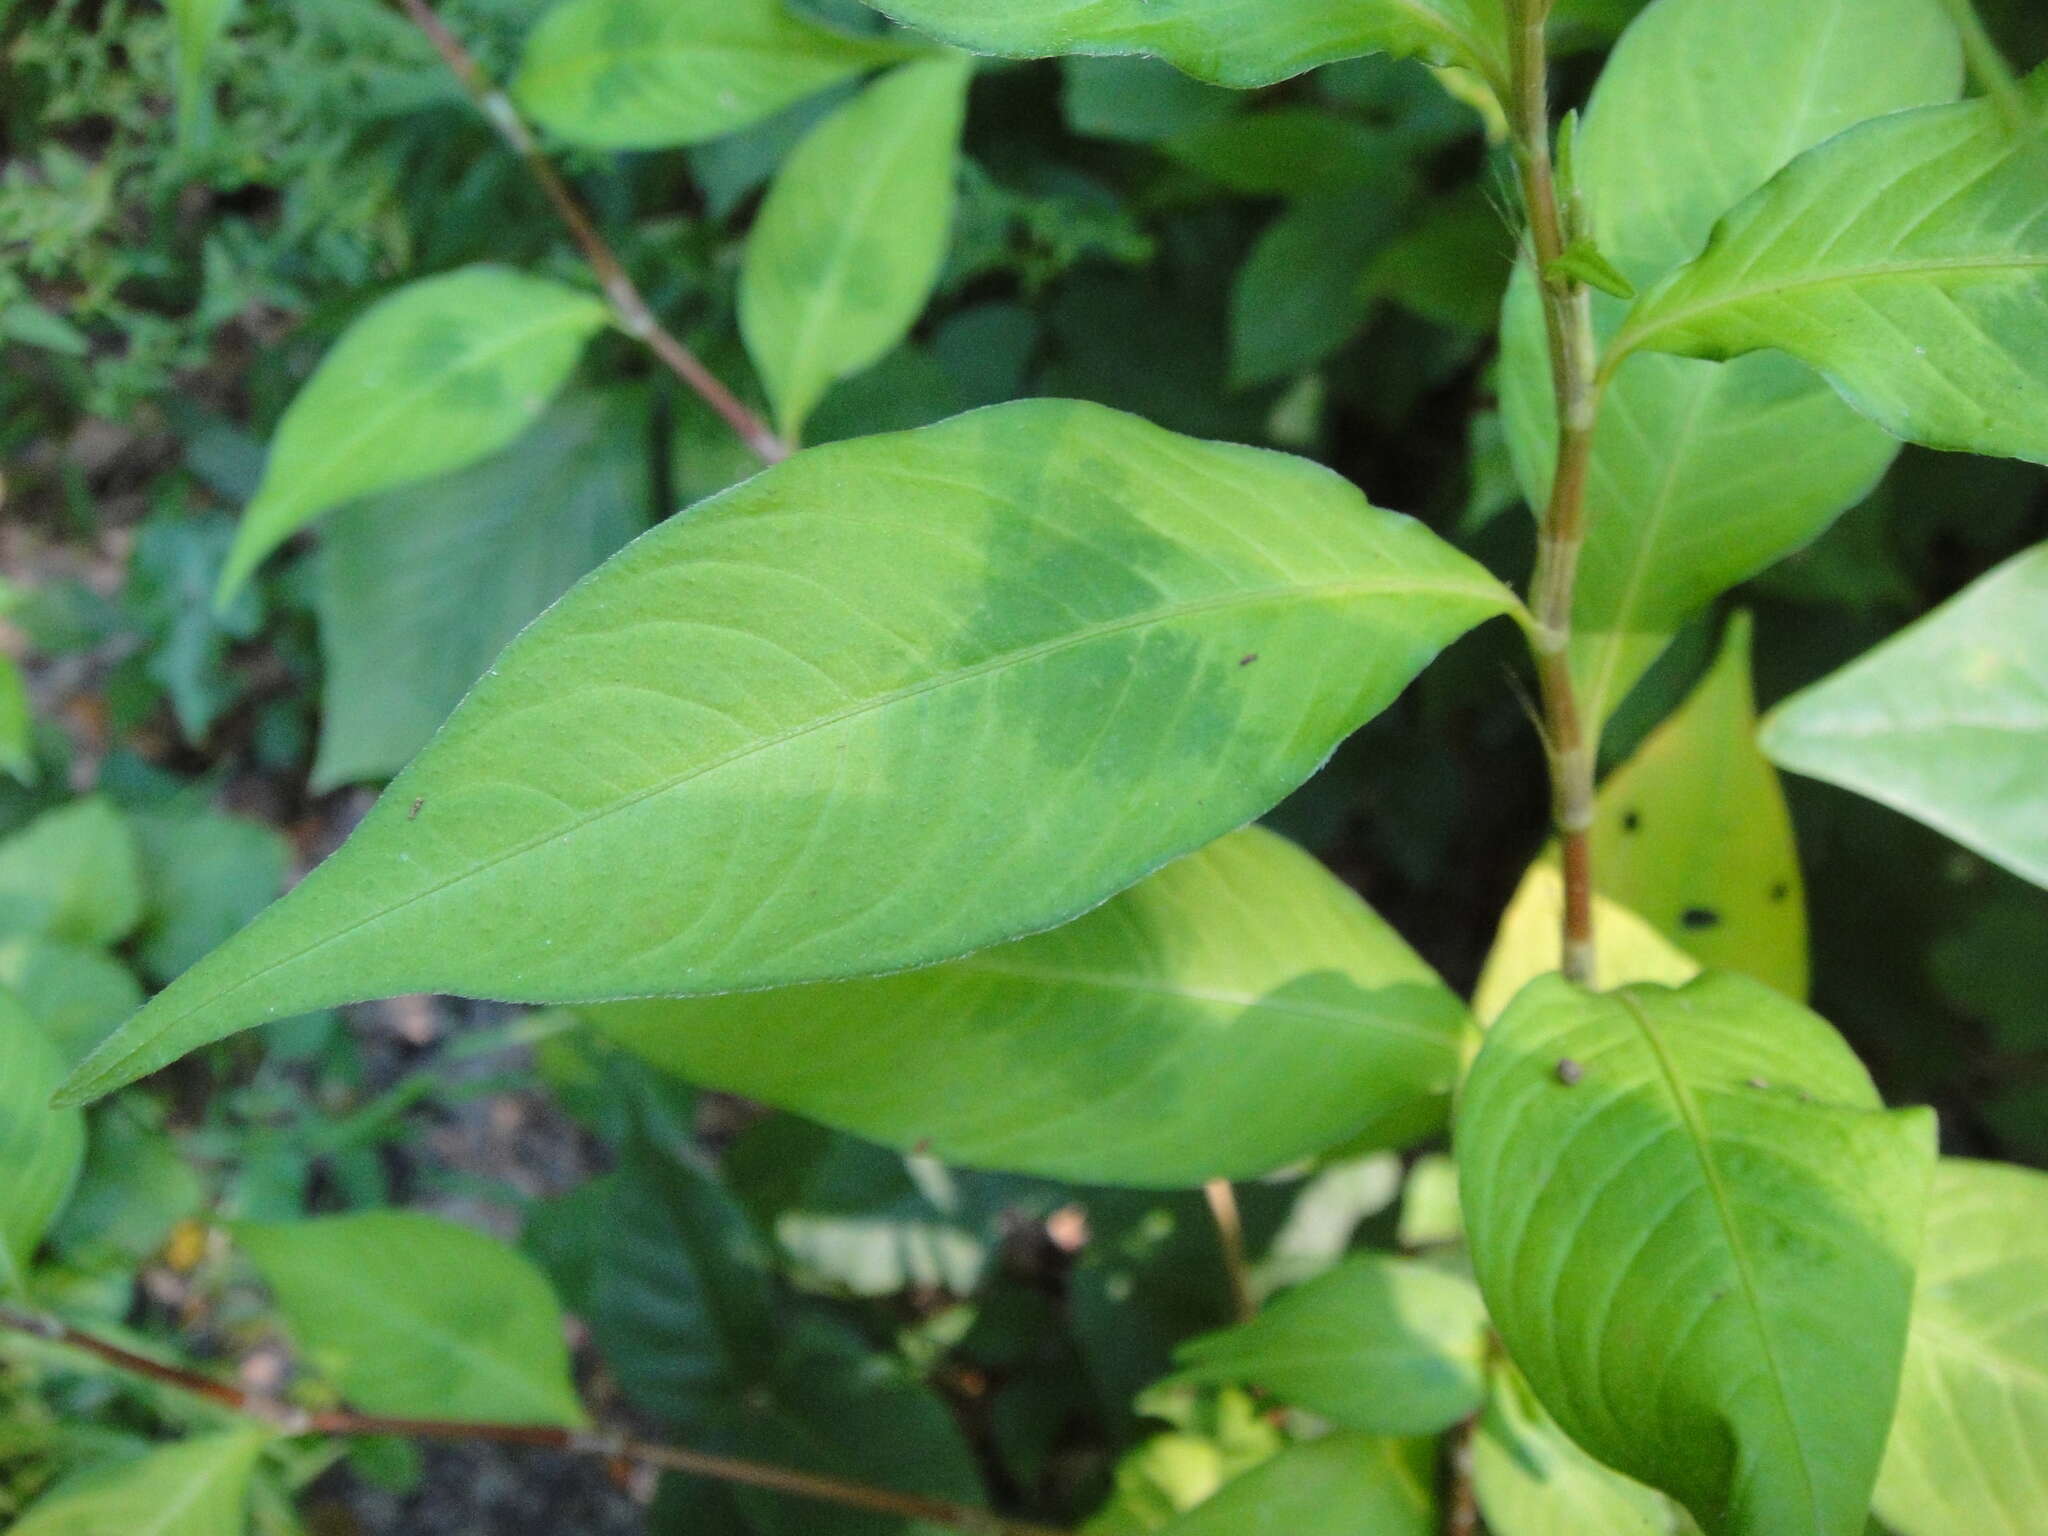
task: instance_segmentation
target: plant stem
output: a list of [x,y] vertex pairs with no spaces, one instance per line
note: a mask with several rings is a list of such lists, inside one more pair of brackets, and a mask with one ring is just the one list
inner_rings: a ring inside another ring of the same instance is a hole
[[1447,1438],[1445,1452],[1445,1493],[1443,1515],[1443,1536],[1481,1536],[1482,1522],[1473,1475],[1473,1443],[1477,1430],[1477,1417],[1473,1416],[1454,1426]]
[[2014,128],[2021,129],[2028,125],[2029,118],[2022,89],[2010,65],[1983,22],[1971,0],[1945,0],[1962,38],[1971,74],[1985,94],[1995,100]]
[[792,449],[709,370],[693,351],[661,325],[624,267],[547,157],[511,100],[491,79],[425,0],[398,0],[398,4],[429,40],[499,137],[518,155],[591,266],[621,328],[643,344],[724,419],[749,450],[768,465],[789,457]]
[[1204,1192],[1217,1228],[1222,1258],[1229,1282],[1234,1311],[1239,1321],[1248,1321],[1256,1314],[1257,1304],[1252,1290],[1245,1248],[1241,1216],[1233,1185],[1227,1179],[1215,1179],[1206,1183]]
[[1583,720],[1569,664],[1573,595],[1586,526],[1586,495],[1600,395],[1598,359],[1588,288],[1557,268],[1572,235],[1558,191],[1551,145],[1545,28],[1551,0],[1510,0],[1512,118],[1534,262],[1543,303],[1558,418],[1557,463],[1549,499],[1542,514],[1530,605],[1552,785],[1553,817],[1562,850],[1565,889],[1561,968],[1574,982],[1590,983],[1594,972],[1593,877],[1591,846],[1597,730]]
[[551,1426],[433,1420],[362,1414],[346,1410],[308,1412],[177,1366],[169,1365],[73,1328],[54,1318],[0,1305],[0,1328],[80,1350],[108,1365],[266,1423],[283,1435],[381,1436],[518,1445],[628,1462],[899,1518],[934,1523],[977,1536],[1065,1536],[1055,1528],[1011,1519],[952,1501],[892,1491],[821,1474],[634,1439],[624,1435]]

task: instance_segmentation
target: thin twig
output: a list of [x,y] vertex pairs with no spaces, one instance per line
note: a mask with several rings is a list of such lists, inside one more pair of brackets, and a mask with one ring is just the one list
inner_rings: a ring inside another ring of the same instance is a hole
[[708,369],[693,351],[661,325],[621,262],[545,154],[509,97],[501,91],[425,0],[398,0],[398,4],[429,40],[499,137],[518,155],[591,266],[621,328],[640,341],[726,421],[749,449],[767,465],[788,458],[791,448]]
[[78,1330],[54,1318],[0,1306],[0,1328],[80,1350],[108,1365],[266,1423],[285,1435],[380,1436],[524,1446],[632,1463],[905,1519],[944,1525],[974,1536],[1066,1536],[1056,1528],[1016,1520],[952,1501],[882,1489],[826,1475],[636,1439],[624,1435],[551,1426],[420,1419],[356,1413],[348,1410],[308,1412],[190,1370],[166,1364]]
[[1586,497],[1601,390],[1589,291],[1559,266],[1573,235],[1572,214],[1560,200],[1551,146],[1545,28],[1550,0],[1511,0],[1513,102],[1511,113],[1538,284],[1542,295],[1558,419],[1558,456],[1552,488],[1540,522],[1537,563],[1530,587],[1533,632],[1553,790],[1553,816],[1562,849],[1565,891],[1561,967],[1572,980],[1590,984],[1594,973],[1593,874],[1591,845],[1598,723],[1584,720],[1568,661],[1578,560],[1586,538]]
[[1257,1306],[1252,1289],[1245,1247],[1241,1216],[1233,1185],[1227,1179],[1215,1179],[1206,1183],[1204,1192],[1217,1228],[1222,1258],[1230,1286],[1234,1311],[1239,1321],[1247,1321],[1256,1314]]
[[1482,1536],[1482,1519],[1477,1497],[1473,1465],[1473,1446],[1477,1423],[1475,1416],[1465,1420],[1453,1428],[1446,1440],[1445,1495],[1443,1503],[1443,1536]]

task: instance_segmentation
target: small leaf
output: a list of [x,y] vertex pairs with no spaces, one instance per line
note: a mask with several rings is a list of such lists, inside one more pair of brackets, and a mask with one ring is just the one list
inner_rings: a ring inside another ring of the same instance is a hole
[[1455,636],[1514,603],[1494,579],[1413,521],[1371,509],[1352,486],[1320,467],[1260,450],[1196,443],[1096,406],[1038,400],[989,409],[929,429],[815,448],[663,525],[608,562],[523,633],[338,853],[241,934],[178,979],[81,1068],[73,1092],[100,1093],[234,1030],[345,1001],[426,989],[540,1002],[715,993],[884,971],[940,960],[1061,922],[1275,804]]
[[525,112],[570,143],[617,149],[654,148],[701,143],[755,124],[787,106],[865,70],[900,59],[906,51],[892,43],[843,36],[798,19],[781,0],[559,0],[533,30],[511,92]]
[[18,1292],[43,1235],[70,1195],[84,1156],[84,1121],[78,1110],[52,1110],[48,1099],[65,1072],[63,1059],[12,993],[0,990],[0,1171],[0,1296]]
[[[1556,865],[1545,858],[1530,866],[1503,916],[1474,993],[1473,1012],[1480,1025],[1491,1025],[1530,981],[1559,971],[1562,961],[1563,878]],[[1700,963],[1674,945],[1640,915],[1597,893],[1594,901],[1596,989],[1605,991],[1640,981],[1681,985],[1700,973]]]
[[272,1437],[266,1430],[244,1429],[188,1439],[149,1451],[132,1459],[91,1465],[59,1482],[10,1527],[11,1536],[236,1536],[246,1529],[249,1484],[261,1453]]
[[1238,1326],[1192,1340],[1177,1350],[1175,1381],[1198,1385],[1248,1385],[1347,1428],[1414,1437],[1438,1433],[1476,1411],[1481,1403],[1487,1316],[1478,1294],[1468,1281],[1409,1259],[1361,1254],[1271,1300],[1256,1317]]
[[2048,1272],[2048,1178],[2034,1170],[1947,1158],[1937,1167],[1897,1415],[1877,1489],[1876,1508],[1886,1525],[1905,1536],[2025,1536],[2037,1528],[2048,1501],[2048,1311],[2042,1307],[2042,1276]]
[[1545,268],[1545,276],[1552,281],[1577,281],[1620,300],[1631,300],[1637,295],[1633,284],[1605,257],[1591,240],[1582,238],[1572,241],[1560,255]]
[[176,48],[176,91],[179,138],[188,144],[209,120],[211,104],[210,58],[215,45],[239,4],[239,0],[166,0],[166,8],[171,17]]
[[1471,1480],[1490,1536],[1669,1536],[1678,1528],[1671,1505],[1661,1495],[1592,1459],[1556,1426],[1512,1366],[1502,1360],[1492,1368],[1489,1399],[1472,1445]]
[[960,136],[972,64],[958,55],[910,63],[887,75],[810,131],[780,168],[748,239],[740,281],[739,312],[743,336],[776,408],[777,424],[793,440],[829,385],[874,363],[903,340],[923,310],[940,273],[952,229]]
[[374,1211],[284,1223],[239,1223],[234,1237],[264,1278],[297,1345],[357,1411],[398,1416],[576,1426],[585,1418],[571,1381],[560,1311],[545,1279],[520,1255],[487,1236],[444,1220],[407,1212]]
[[1343,1142],[1395,1146],[1428,1134],[1444,1119],[1464,1015],[1456,999],[1395,933],[1312,858],[1270,832],[1247,828],[1171,865],[1097,910],[1055,930],[922,971],[792,990],[611,1005],[590,1015],[607,1034],[679,1077],[774,1104],[904,1149],[925,1146],[946,1162],[1132,1186],[1193,1186],[1215,1177],[1253,1177]]
[[1378,52],[1466,65],[1495,83],[1506,81],[1506,24],[1499,0],[1296,0],[1248,9],[1238,0],[1187,0],[1165,7],[1148,0],[1096,0],[1085,5],[1046,4],[1044,0],[865,0],[892,18],[970,50],[1014,57],[1045,57],[1065,54],[1158,56],[1200,79],[1241,89],[1268,86],[1326,63]]
[[269,825],[246,818],[203,811],[192,813],[144,813],[132,818],[146,891],[145,917],[135,940],[141,972],[160,983],[168,982],[238,930],[275,898],[284,885],[292,854],[286,839]]
[[1803,155],[1722,221],[1705,253],[1642,300],[1615,341],[1617,357],[1640,347],[1717,360],[1770,348],[1788,353],[1825,374],[1852,406],[1898,437],[1927,446],[2048,462],[2048,68],[2025,84],[2026,102],[2037,126],[2018,133],[1996,101],[1979,100],[1871,121]]
[[143,896],[136,844],[129,823],[109,801],[94,795],[51,810],[0,843],[0,933],[44,936],[88,947],[110,946],[130,934],[142,916]]
[[1753,980],[1714,973],[1675,991],[1645,985],[1597,996],[1552,977],[1531,984],[1491,1029],[1462,1089],[1455,1136],[1461,1188],[1476,1273],[1501,1339],[1549,1412],[1592,1455],[1682,1501],[1712,1536],[1860,1536],[1895,1402],[1933,1151],[1934,1120],[1926,1110],[1884,1111],[1860,1062],[1825,1022]]
[[1749,615],[1732,620],[1718,659],[1690,697],[1600,789],[1593,835],[1595,877],[1601,892],[1650,921],[1671,943],[1708,967],[1743,971],[1797,1000],[1805,997],[1808,975],[1804,890],[1791,820],[1777,775],[1756,746]]
[[582,291],[499,267],[480,265],[413,282],[370,307],[343,335],[287,409],[278,426],[257,494],[244,511],[214,602],[224,608],[266,556],[313,518],[349,500],[463,467],[505,446],[531,423],[569,374],[589,337],[607,321],[603,303]]
[[1231,386],[1240,390],[1308,372],[1347,342],[1361,327],[1370,309],[1370,298],[1360,291],[1372,258],[1392,232],[1401,205],[1374,189],[1306,198],[1283,211],[1263,233],[1236,277],[1231,297]]
[[0,940],[0,989],[11,989],[69,1067],[76,1064],[143,1002],[143,991],[128,969],[99,949],[33,936]]
[[40,773],[34,753],[34,718],[25,680],[12,656],[0,653],[0,768],[24,785],[34,787]]
[[1430,1447],[1424,1442],[1390,1440],[1353,1432],[1342,1432],[1293,1446],[1228,1483],[1212,1497],[1162,1528],[1162,1536],[1259,1536],[1433,1536],[1436,1526]]
[[1765,719],[1763,750],[1782,767],[1850,789],[1920,820],[2037,885],[2048,887],[2048,755],[2048,544],[2012,558],[1927,616],[1833,675],[1784,702]]

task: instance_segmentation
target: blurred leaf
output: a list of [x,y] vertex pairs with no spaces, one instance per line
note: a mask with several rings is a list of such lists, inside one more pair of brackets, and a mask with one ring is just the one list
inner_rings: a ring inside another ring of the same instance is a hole
[[312,780],[315,791],[391,776],[422,747],[507,642],[567,589],[644,527],[650,489],[641,401],[637,395],[581,393],[567,395],[506,451],[455,475],[365,501],[338,514],[326,531],[319,563],[319,607],[324,670],[320,746]]
[[[1160,145],[1169,158],[1235,191],[1250,196],[1318,197],[1360,199],[1368,188],[1385,204],[1399,204],[1412,182],[1404,145],[1393,134],[1337,114],[1308,107],[1283,107],[1268,111],[1227,117],[1190,129]],[[1383,226],[1402,210],[1382,207],[1375,222]]]
[[1471,1478],[1488,1531],[1494,1536],[1669,1536],[1678,1529],[1673,1509],[1662,1496],[1592,1459],[1555,1425],[1513,1367],[1503,1360],[1492,1367],[1488,1402],[1472,1444]]
[[12,1536],[236,1536],[246,1529],[250,1481],[259,1458],[272,1437],[268,1430],[246,1428],[196,1437],[157,1448],[138,1456],[90,1466],[63,1479],[10,1528]]
[[445,1220],[408,1212],[374,1211],[281,1223],[237,1223],[233,1235],[272,1290],[289,1331],[307,1358],[359,1412],[416,1417],[580,1426],[586,1421],[570,1376],[558,1305],[544,1277],[517,1252],[482,1234]]
[[1192,1340],[1176,1351],[1177,1381],[1199,1385],[1246,1384],[1344,1427],[1392,1435],[1417,1436],[1439,1433],[1477,1410],[1482,1400],[1482,1366],[1487,1328],[1484,1307],[1470,1282],[1411,1260],[1375,1254],[1357,1256],[1268,1302],[1257,1316],[1235,1327]]
[[1599,790],[1593,836],[1596,883],[1605,895],[1651,922],[1670,942],[1706,966],[1745,972],[1799,1001],[1806,996],[1808,973],[1804,887],[1790,817],[1777,775],[1758,749],[1751,674],[1751,622],[1746,612],[1731,620],[1718,660],[1690,698]]
[[180,139],[190,144],[210,118],[211,99],[210,56],[217,41],[238,6],[238,0],[164,0],[173,22],[176,45],[176,92]]
[[1762,736],[1764,750],[1782,767],[1856,791],[1926,823],[2036,885],[2048,886],[2048,776],[2040,771],[2048,745],[2048,544],[2011,558],[1946,604],[1847,667],[1782,704],[1766,719]]
[[159,984],[170,981],[246,924],[280,892],[288,871],[292,851],[281,834],[258,821],[206,811],[170,814],[148,813],[135,816],[131,822],[140,856],[146,899],[144,919],[136,935],[136,952],[144,972]]
[[1283,379],[1311,369],[1348,341],[1363,321],[1370,302],[1360,294],[1362,274],[1391,229],[1393,205],[1377,190],[1343,196],[1309,197],[1289,207],[1266,229],[1239,273],[1232,297],[1231,384],[1240,389]]
[[1403,1192],[1397,1239],[1404,1250],[1463,1242],[1464,1226],[1458,1195],[1455,1162],[1448,1156],[1431,1152],[1416,1160],[1410,1169]]
[[507,445],[531,424],[573,369],[586,342],[609,318],[605,305],[589,293],[497,266],[479,265],[414,281],[369,307],[334,345],[278,423],[258,493],[245,510],[215,597],[224,606],[269,553],[316,516],[350,500],[458,469]]
[[958,146],[972,66],[956,55],[908,64],[887,75],[810,132],[780,168],[749,236],[740,282],[739,319],[751,355],[775,404],[778,427],[792,441],[829,385],[874,363],[904,338],[926,306],[945,256],[953,215]]
[[1499,319],[1508,276],[1513,266],[1514,236],[1480,182],[1425,203],[1415,224],[1387,243],[1367,269],[1360,288],[1365,297],[1388,299],[1433,322],[1482,336],[1493,330]]
[[701,999],[624,1002],[587,1013],[612,1038],[682,1078],[762,1100],[901,1148],[927,1147],[945,1162],[1127,1185],[1193,1187],[1210,1178],[1259,1174],[1340,1142],[1401,1145],[1443,1123],[1464,1013],[1452,994],[1383,922],[1311,858],[1275,835],[1253,827],[1186,857],[1070,925],[937,967],[867,980]]
[[1146,1392],[1142,1405],[1146,1418],[1176,1425],[1171,1431],[1155,1434],[1118,1460],[1110,1499],[1082,1528],[1083,1536],[1130,1536],[1162,1530],[1181,1513],[1195,1508],[1230,1481],[1280,1453],[1286,1446],[1280,1431],[1247,1394],[1230,1389],[1198,1398],[1182,1389],[1156,1387]]
[[2035,1171],[1947,1158],[1937,1167],[1899,1405],[1876,1495],[1877,1513],[1902,1536],[2024,1536],[2048,1506],[2048,1311],[2042,1307],[2041,1275],[2048,1270],[2048,1178]]
[[2048,462],[2048,240],[2037,192],[2048,175],[2048,70],[2024,87],[2029,129],[2017,130],[2002,102],[1979,100],[1866,123],[1803,155],[1723,220],[1706,252],[1637,304],[1614,344],[1618,357],[1640,347],[1718,360],[1776,348],[1821,371],[1854,407],[1898,437],[1931,447]]
[[39,770],[34,753],[34,719],[26,682],[13,658],[0,652],[0,769],[12,775],[23,784],[32,786],[37,782]]
[[1292,1447],[1232,1481],[1206,1501],[1163,1528],[1167,1536],[1240,1536],[1269,1532],[1300,1536],[1429,1536],[1437,1529],[1431,1449],[1426,1442],[1393,1441],[1356,1433],[1338,1433]]
[[47,812],[0,843],[0,935],[44,936],[92,948],[112,944],[132,932],[142,915],[143,895],[135,841],[129,822],[106,800],[94,795]]
[[0,991],[0,1171],[0,1296],[18,1292],[44,1233],[73,1190],[84,1153],[84,1121],[79,1111],[51,1109],[48,1097],[64,1071],[62,1059],[12,994]]
[[900,60],[907,51],[898,44],[833,33],[794,17],[780,0],[559,0],[533,30],[511,92],[525,112],[571,143],[618,149],[697,144],[752,125],[805,97],[873,67]]
[[1237,111],[1242,98],[1234,93],[1193,79],[1163,62],[1145,58],[1111,58],[1076,55],[1062,60],[1064,118],[1069,131],[1078,136],[1154,144],[1224,118]]
[[1611,1466],[1679,1498],[1715,1536],[1861,1536],[1895,1398],[1934,1151],[1934,1118],[1926,1110],[1885,1111],[1860,1062],[1826,1022],[1749,978],[1716,972],[1675,991],[1644,984],[1597,996],[1554,977],[1530,985],[1492,1028],[1462,1088],[1455,1140],[1473,1264],[1501,1339],[1547,1409],[1580,1444]]
[[[95,1096],[236,1029],[350,1000],[428,989],[536,1002],[728,991],[881,971],[943,959],[1064,920],[1275,803],[1457,635],[1514,604],[1496,580],[1412,520],[1372,510],[1351,484],[1304,460],[1193,441],[1079,402],[1030,401],[978,412],[931,429],[809,450],[639,539],[523,633],[341,849],[256,922],[173,983],[82,1066],[72,1091]],[[1062,808],[1056,822],[1014,814],[1051,796]],[[1361,662],[1338,671],[1321,664],[1339,646]],[[819,585],[854,600],[821,607]]]
[[127,968],[98,949],[27,936],[0,940],[0,988],[11,989],[69,1066],[76,1064],[144,1000],[142,989]]
[[202,1180],[163,1131],[149,1123],[143,1100],[129,1095],[93,1115],[84,1162],[76,1188],[50,1235],[53,1245],[74,1262],[139,1265],[160,1251],[176,1226],[201,1212],[207,1194]]
[[[1503,916],[1473,997],[1473,1014],[1482,1026],[1490,1026],[1529,982],[1560,970],[1562,955],[1563,879],[1554,862],[1540,861],[1529,868]],[[1595,985],[1602,991],[1644,980],[1677,986],[1693,978],[1702,967],[1640,916],[1606,897],[1595,895],[1594,912],[1597,943]]]

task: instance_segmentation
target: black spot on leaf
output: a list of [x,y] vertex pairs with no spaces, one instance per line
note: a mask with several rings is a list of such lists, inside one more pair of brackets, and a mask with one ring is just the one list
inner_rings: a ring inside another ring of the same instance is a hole
[[1681,913],[1680,920],[1682,927],[1692,931],[1701,931],[1715,928],[1721,921],[1721,915],[1714,909],[1696,906],[1687,908]]

